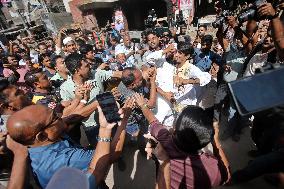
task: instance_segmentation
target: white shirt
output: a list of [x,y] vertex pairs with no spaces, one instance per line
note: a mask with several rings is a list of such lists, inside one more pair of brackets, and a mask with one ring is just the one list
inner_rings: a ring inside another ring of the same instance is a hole
[[[132,50],[133,52],[133,47],[129,48],[127,47],[123,44],[118,44],[115,48],[115,55],[122,53],[123,53],[127,56]],[[134,55],[131,55],[126,61],[127,65],[130,67],[134,65],[135,63],[135,59]]]
[[[174,121],[173,110],[173,105],[165,99],[159,94],[157,96],[157,101],[156,106],[154,110],[155,116],[163,125],[171,127],[172,126]],[[174,72],[175,67],[167,62],[164,62],[163,66],[157,68],[157,72],[156,81],[157,87],[161,88],[163,91],[168,92],[173,92],[174,88],[173,80]]]

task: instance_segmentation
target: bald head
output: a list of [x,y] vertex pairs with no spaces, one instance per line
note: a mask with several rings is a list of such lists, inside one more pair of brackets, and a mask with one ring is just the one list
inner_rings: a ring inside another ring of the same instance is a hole
[[44,106],[40,105],[33,105],[25,108],[17,112],[16,112],[10,116],[7,122],[7,128],[10,136],[16,141],[20,143],[25,145],[28,141],[33,142],[32,139],[34,139],[35,135],[39,132],[49,123],[52,118],[52,110]]
[[125,68],[123,71],[121,80],[124,85],[129,88],[133,89],[137,87],[140,87],[141,83],[142,85],[142,80],[143,80],[141,71],[139,69],[132,67],[128,67],[130,68]]

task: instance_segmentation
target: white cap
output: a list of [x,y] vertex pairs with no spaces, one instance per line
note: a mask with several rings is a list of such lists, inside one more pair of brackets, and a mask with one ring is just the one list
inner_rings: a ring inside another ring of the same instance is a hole
[[125,52],[121,50],[117,50],[116,52],[115,50],[115,56],[119,55],[120,54],[124,54],[125,56]]
[[66,45],[70,42],[74,42],[75,41],[71,38],[73,37],[67,37],[63,40],[63,44]]

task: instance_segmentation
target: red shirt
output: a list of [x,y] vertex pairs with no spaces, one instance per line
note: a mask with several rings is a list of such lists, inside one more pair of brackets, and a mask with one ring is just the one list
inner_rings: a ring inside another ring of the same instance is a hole
[[155,137],[161,144],[167,153],[170,159],[170,177],[171,188],[175,189],[182,188],[192,189],[194,188],[201,189],[205,189],[215,187],[221,185],[222,183],[221,171],[223,167],[221,162],[218,161],[217,158],[210,154],[203,153],[197,154],[187,154],[179,150],[173,142],[172,137],[170,133],[163,125],[158,122],[153,122],[150,126],[151,135]]

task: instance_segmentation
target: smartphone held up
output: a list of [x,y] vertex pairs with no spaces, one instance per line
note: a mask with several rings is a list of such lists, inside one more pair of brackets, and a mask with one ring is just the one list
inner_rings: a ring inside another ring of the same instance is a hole
[[108,123],[113,123],[121,121],[121,118],[118,112],[119,110],[118,106],[115,100],[115,98],[111,92],[106,92],[101,94],[100,94],[96,96],[98,102],[106,119]]

